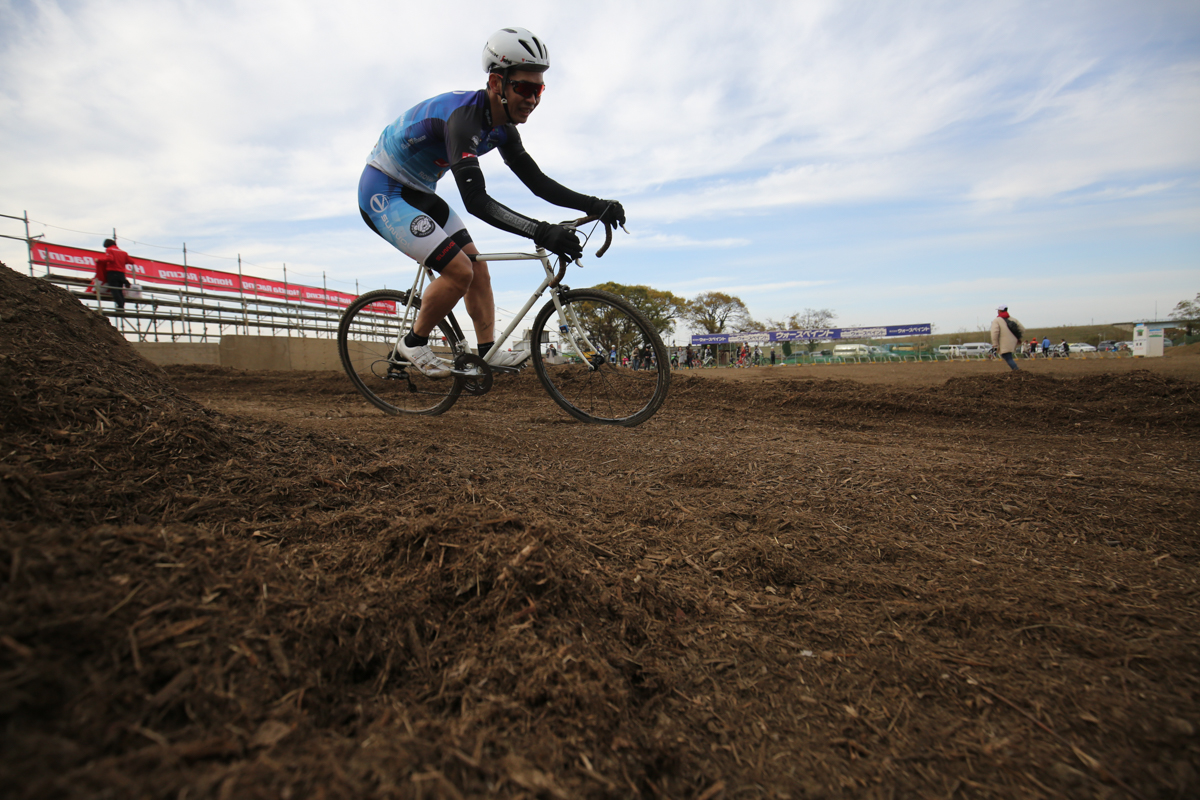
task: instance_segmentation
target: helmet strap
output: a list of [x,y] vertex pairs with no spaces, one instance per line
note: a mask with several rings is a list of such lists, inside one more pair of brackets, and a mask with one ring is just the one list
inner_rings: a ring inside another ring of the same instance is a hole
[[508,81],[509,68],[506,68],[499,73],[501,80],[500,101],[509,124],[514,124],[508,107],[508,101],[506,96],[506,92]]

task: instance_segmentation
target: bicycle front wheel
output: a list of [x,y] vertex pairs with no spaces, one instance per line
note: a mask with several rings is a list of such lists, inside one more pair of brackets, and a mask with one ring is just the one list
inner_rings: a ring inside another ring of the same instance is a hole
[[[613,294],[595,289],[564,291],[559,297],[562,309],[561,316],[552,300],[536,317],[531,332],[533,366],[541,382],[554,401],[572,416],[586,422],[634,427],[650,418],[661,406],[667,397],[671,376],[668,353],[657,332],[645,317],[625,300]],[[558,340],[557,356],[545,357],[540,347],[544,330],[550,341]],[[609,355],[614,347],[616,351],[615,363]],[[628,365],[621,364],[628,357]]]
[[[408,309],[406,291],[378,290],[361,295],[352,302],[343,315],[338,330],[338,350],[344,368],[355,387],[368,401],[389,414],[441,414],[452,406],[462,392],[463,378],[428,378],[394,353],[395,344],[410,330],[421,305],[418,297]],[[451,352],[439,354],[452,361],[458,340],[443,322],[429,338],[437,353],[444,342]]]

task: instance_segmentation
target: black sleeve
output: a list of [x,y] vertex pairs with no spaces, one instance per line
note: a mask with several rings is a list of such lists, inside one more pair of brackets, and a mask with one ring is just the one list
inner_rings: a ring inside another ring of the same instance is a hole
[[502,230],[530,238],[534,236],[539,221],[520,215],[487,195],[484,176],[478,162],[477,149],[483,124],[484,104],[480,102],[462,106],[451,113],[446,121],[444,133],[448,160],[467,211],[473,215]]
[[515,212],[487,195],[484,176],[476,157],[459,159],[451,168],[467,211],[477,217],[500,229],[533,239],[538,221]]
[[561,185],[544,174],[533,159],[524,148],[519,134],[514,125],[508,125],[508,142],[500,148],[501,155],[508,166],[527,188],[540,198],[555,205],[590,213],[590,209],[596,198],[581,194]]

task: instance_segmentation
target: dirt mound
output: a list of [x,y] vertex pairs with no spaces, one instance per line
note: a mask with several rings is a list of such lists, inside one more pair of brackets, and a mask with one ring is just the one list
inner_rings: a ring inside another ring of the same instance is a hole
[[1172,357],[1183,356],[1189,356],[1200,355],[1200,342],[1193,342],[1192,344],[1186,345],[1180,345],[1164,348],[1164,356]]
[[0,472],[0,518],[14,520],[35,518],[44,521],[70,519],[98,522],[106,519],[111,496],[144,490],[147,480],[171,480],[170,472],[185,471],[193,462],[210,460],[229,452],[237,438],[217,417],[171,387],[162,371],[140,357],[101,315],[85,308],[65,291],[49,283],[21,276],[0,264],[0,438],[7,453]]
[[822,379],[738,383],[679,374],[667,405],[643,427],[617,430],[575,423],[551,402],[531,371],[500,379],[489,396],[464,399],[442,418],[388,418],[358,398],[340,374],[249,373],[213,368],[156,368],[143,361],[98,317],[43,283],[0,270],[4,523],[0,528],[0,780],[15,796],[560,798],[953,796],[1193,796],[1200,785],[1200,617],[1196,383],[1140,372],[1059,379],[1041,375],[966,377],[918,389]]
[[1142,371],[1062,379],[1025,372],[948,379],[943,385],[916,389],[870,385],[850,380],[821,379],[760,382],[733,382],[683,375],[675,377],[672,400],[743,414],[777,413],[786,409],[810,424],[872,428],[922,418],[927,422],[942,419],[958,426],[995,428],[1019,425],[1029,430],[1059,431],[1077,428],[1123,428],[1136,424],[1161,433],[1200,429],[1200,413],[1193,383]]
[[[572,783],[547,772],[576,739],[603,765],[607,746],[627,755],[629,781],[680,768],[674,746],[647,735],[635,709],[646,693],[662,692],[638,654],[672,614],[693,613],[695,600],[634,576],[597,569],[596,553],[613,554],[598,542],[527,517],[479,506],[479,488],[488,478],[458,465],[440,445],[354,447],[330,437],[219,415],[186,398],[96,315],[52,285],[0,272],[4,391],[5,515],[12,523],[0,535],[9,566],[0,618],[6,744],[0,779],[28,795],[91,796],[120,787],[134,794],[176,794],[180,785],[226,796],[235,782],[274,781],[256,757],[269,749],[320,782],[339,774],[342,790],[359,797],[423,773],[434,796],[507,784],[511,791],[566,796]],[[221,394],[234,385],[256,399],[295,397],[297,376],[248,378],[228,370],[200,368],[180,376],[182,384]],[[346,385],[327,376],[303,382],[305,395],[346,395]],[[365,731],[386,729],[388,735],[362,742]]]

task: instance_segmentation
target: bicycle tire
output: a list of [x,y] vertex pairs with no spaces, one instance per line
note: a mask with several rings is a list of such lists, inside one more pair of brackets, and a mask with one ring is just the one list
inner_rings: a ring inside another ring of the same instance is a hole
[[[559,355],[552,364],[545,358],[538,344],[534,344],[532,359],[536,374],[551,398],[570,415],[584,422],[632,427],[649,419],[662,405],[668,394],[671,376],[667,350],[654,328],[638,310],[619,296],[597,289],[582,289],[563,292],[558,296],[569,323],[568,330],[562,330],[554,301],[549,302],[538,314],[531,329],[531,343],[542,343],[542,332],[546,331],[560,341]],[[638,370],[609,361],[609,350],[615,344],[620,357],[636,347],[651,347],[655,357],[652,367]],[[580,335],[582,331],[597,349],[588,353]]]
[[[412,414],[439,415],[453,406],[463,390],[464,379],[460,377],[428,378],[405,362],[391,358],[394,345],[410,328],[420,306],[420,297],[406,315],[408,292],[396,290],[376,290],[359,296],[346,309],[339,324],[337,342],[341,362],[355,388],[371,403],[385,412],[394,415]],[[444,322],[438,325],[430,341],[443,336],[454,352],[459,350],[457,338]]]

